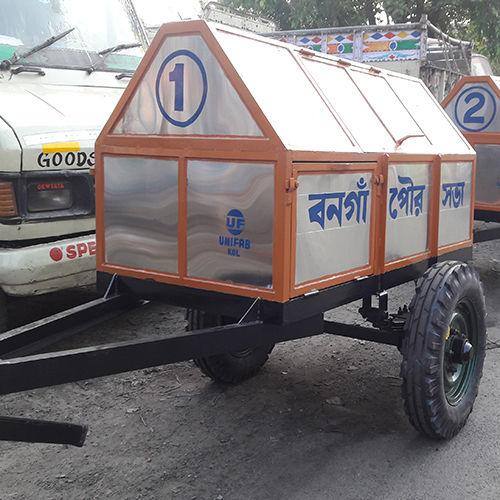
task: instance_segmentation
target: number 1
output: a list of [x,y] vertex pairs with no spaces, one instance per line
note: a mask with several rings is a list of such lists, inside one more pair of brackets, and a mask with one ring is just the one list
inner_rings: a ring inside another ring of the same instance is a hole
[[177,63],[174,68],[174,70],[169,73],[169,81],[175,82],[174,96],[175,94],[174,107],[175,111],[183,111],[184,108],[183,103],[184,79],[184,63]]

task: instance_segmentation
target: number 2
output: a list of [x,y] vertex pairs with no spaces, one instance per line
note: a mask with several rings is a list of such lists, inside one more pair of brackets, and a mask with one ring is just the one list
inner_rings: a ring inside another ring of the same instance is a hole
[[477,103],[465,112],[464,116],[463,123],[484,123],[484,116],[474,116],[474,114],[480,111],[483,107],[485,103],[485,98],[483,94],[479,92],[472,92],[465,97],[465,103],[467,104],[473,99],[478,99]]
[[176,63],[174,69],[174,70],[169,73],[169,81],[175,82],[174,96],[175,94],[174,107],[175,111],[183,111],[184,107],[183,105],[184,77],[184,63]]

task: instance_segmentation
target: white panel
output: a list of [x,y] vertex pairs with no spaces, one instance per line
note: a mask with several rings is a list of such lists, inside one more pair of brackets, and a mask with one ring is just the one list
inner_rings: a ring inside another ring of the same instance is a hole
[[430,189],[430,166],[426,164],[389,165],[388,191],[386,223],[386,238],[385,261],[387,262],[406,257],[425,251],[428,247],[428,220]]
[[340,67],[315,60],[308,60],[304,57],[304,63],[327,98],[351,134],[364,151],[369,152],[394,151],[395,142],[360,92],[353,83],[346,70]]
[[471,195],[471,186],[472,162],[449,162],[442,164],[441,175],[441,185],[438,246],[441,246],[469,239],[470,235]]
[[[403,101],[415,120],[416,120],[428,138],[432,145],[431,151],[436,153],[443,154],[447,153],[456,154],[464,154],[473,153],[473,149],[463,137],[450,122],[446,115],[439,104],[429,93],[421,81],[413,81],[396,76],[386,75],[390,84]],[[400,148],[400,151],[421,153],[423,151],[413,139],[409,139],[404,142]]]
[[458,93],[448,104],[445,109],[448,114],[460,129],[467,132],[500,132],[500,101],[493,89],[488,83],[484,82],[478,83],[468,83],[463,86]]
[[295,283],[298,284],[323,277],[337,274],[369,264],[370,247],[371,173],[364,173],[303,175],[299,176],[299,186],[297,194],[297,219]]
[[173,36],[167,37],[136,90],[123,116],[112,133],[119,134],[129,133],[158,135],[181,134],[253,136],[263,136],[261,132],[212,53],[200,36]]
[[[409,135],[416,136],[422,136],[423,132],[414,119],[405,108],[400,100],[383,77],[372,75],[358,71],[350,71],[350,73],[356,83],[392,136],[397,141]],[[422,151],[428,150],[430,143],[426,138],[416,137],[407,140],[406,142],[410,141]]]
[[260,107],[283,142],[290,149],[320,151],[357,151],[314,87],[288,49],[274,45],[267,40],[261,41],[217,30],[217,37],[229,58]]

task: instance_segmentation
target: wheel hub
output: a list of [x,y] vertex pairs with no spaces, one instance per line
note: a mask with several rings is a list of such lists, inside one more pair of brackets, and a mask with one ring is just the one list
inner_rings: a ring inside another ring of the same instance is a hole
[[452,363],[458,364],[462,364],[466,363],[472,359],[474,353],[474,349],[472,345],[464,335],[452,332],[451,345],[450,355]]
[[445,341],[445,353],[443,366],[444,386],[446,398],[449,404],[454,406],[460,403],[468,390],[475,363],[475,350],[474,346],[477,338],[474,325],[471,309],[461,305],[453,314]]

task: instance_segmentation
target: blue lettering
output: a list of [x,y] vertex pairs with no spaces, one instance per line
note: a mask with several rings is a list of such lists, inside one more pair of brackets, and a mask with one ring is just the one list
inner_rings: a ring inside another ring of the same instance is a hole
[[[426,186],[422,185],[415,186],[411,177],[398,176],[398,182],[404,186],[402,187],[389,188],[390,197],[389,202],[389,214],[392,219],[396,219],[400,210],[404,211],[404,215],[419,216],[423,211],[423,196]],[[393,203],[397,200],[396,208],[393,207]]]
[[370,195],[370,189],[363,189],[368,185],[362,177],[357,183],[358,190],[354,190],[348,193],[346,192],[310,194],[308,198],[310,201],[317,200],[316,204],[309,208],[309,219],[311,223],[316,222],[320,225],[322,229],[325,229],[325,215],[328,220],[332,220],[335,216],[339,227],[342,227],[343,219],[343,210],[346,209],[345,213],[345,217],[349,222],[354,216],[357,224],[366,223],[367,215],[368,199]]
[[458,182],[454,183],[445,183],[441,186],[444,193],[444,198],[442,201],[442,205],[445,206],[457,208],[463,206],[464,198],[464,192],[465,182]]

